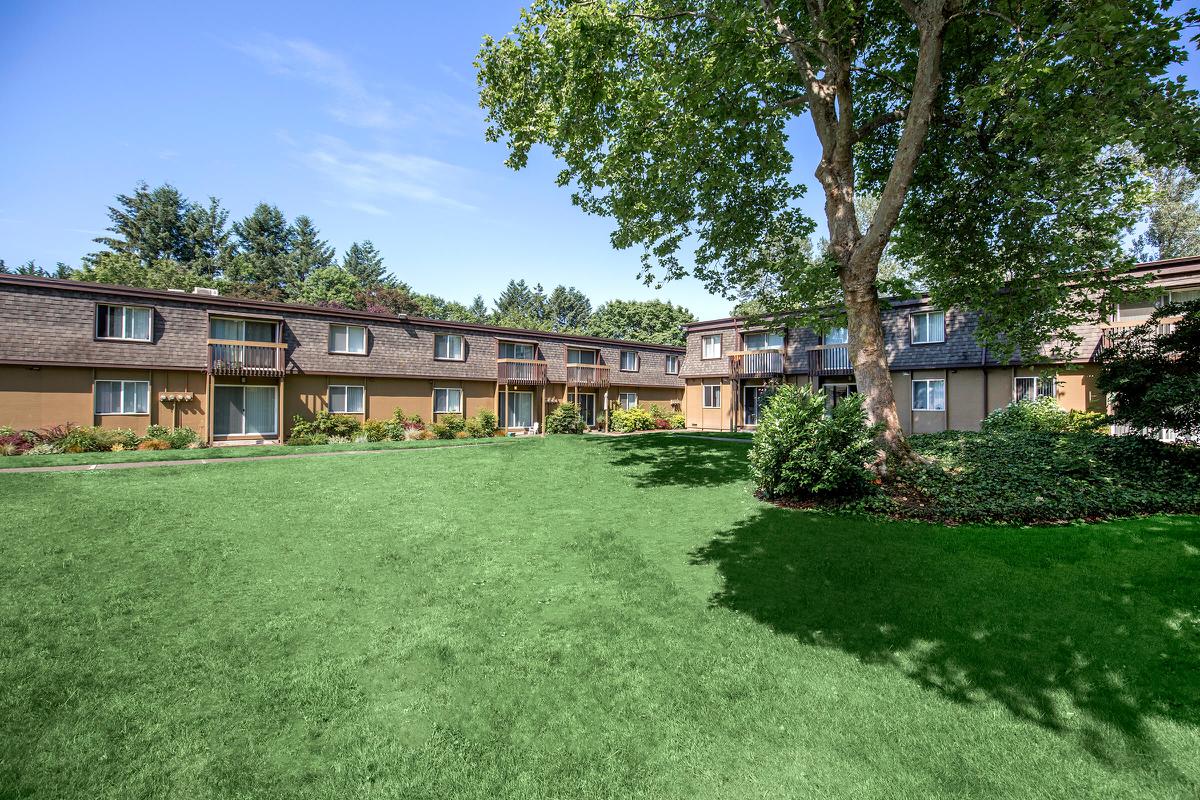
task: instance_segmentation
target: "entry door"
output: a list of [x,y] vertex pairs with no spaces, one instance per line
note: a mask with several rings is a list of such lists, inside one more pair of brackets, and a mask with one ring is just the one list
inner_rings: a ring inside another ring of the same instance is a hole
[[509,392],[505,423],[505,428],[530,428],[533,423],[533,392]]
[[278,432],[277,419],[277,386],[267,386],[217,385],[214,390],[213,433],[217,436],[239,435],[276,436]]
[[760,406],[766,401],[766,394],[769,387],[761,386],[744,386],[743,391],[743,424],[750,426],[758,424]]
[[581,415],[587,426],[594,428],[595,424],[596,395],[593,393],[584,394],[574,393],[572,401],[576,403],[579,409]]

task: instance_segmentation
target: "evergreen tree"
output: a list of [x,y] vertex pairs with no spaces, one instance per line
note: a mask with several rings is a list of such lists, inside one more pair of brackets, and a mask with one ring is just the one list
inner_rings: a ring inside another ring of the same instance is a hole
[[249,216],[233,225],[233,232],[237,242],[237,257],[233,260],[228,276],[236,283],[257,285],[265,290],[279,290],[283,288],[289,273],[295,233],[280,210],[276,206],[260,203]]
[[293,230],[293,245],[287,279],[288,294],[298,294],[306,278],[313,270],[335,265],[335,249],[319,237],[319,232],[311,219],[304,214],[296,218]]
[[1141,261],[1200,255],[1200,176],[1183,167],[1165,167],[1148,171],[1152,192],[1147,217],[1147,230],[1135,242],[1135,253]]
[[146,264],[165,259],[187,261],[189,256],[185,226],[188,203],[174,186],[166,184],[151,190],[145,182],[139,182],[131,195],[117,195],[117,205],[107,208],[112,225],[107,229],[114,235],[98,237],[94,241],[117,253],[133,255]]
[[49,273],[39,267],[32,258],[16,269],[16,275],[39,277],[50,277]]
[[468,310],[472,318],[470,321],[483,323],[489,319],[490,315],[487,304],[483,296],[477,294]]
[[368,289],[377,285],[390,283],[386,278],[387,272],[382,256],[370,240],[364,240],[361,244],[355,241],[346,252],[343,259],[343,268],[358,280],[361,289]]
[[493,320],[495,324],[510,327],[534,329],[548,329],[546,314],[546,298],[541,284],[531,288],[523,280],[510,280],[500,296],[494,302]]
[[233,253],[232,235],[227,226],[229,212],[222,207],[219,198],[210,197],[207,207],[184,201],[183,236],[179,260],[196,272],[212,277],[220,276],[229,266]]
[[589,298],[574,287],[567,288],[559,284],[551,293],[546,304],[546,316],[553,331],[581,331],[586,327],[592,313],[592,307]]
[[60,279],[69,279],[73,277],[76,271],[71,267],[63,262],[57,262],[56,265],[53,277]]

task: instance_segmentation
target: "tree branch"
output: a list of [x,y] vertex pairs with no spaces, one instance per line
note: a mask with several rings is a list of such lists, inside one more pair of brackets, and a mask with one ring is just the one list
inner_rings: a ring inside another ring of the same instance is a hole
[[877,114],[855,130],[854,135],[854,144],[862,141],[869,137],[877,130],[889,124],[902,121],[906,118],[908,111],[908,106],[902,108]]

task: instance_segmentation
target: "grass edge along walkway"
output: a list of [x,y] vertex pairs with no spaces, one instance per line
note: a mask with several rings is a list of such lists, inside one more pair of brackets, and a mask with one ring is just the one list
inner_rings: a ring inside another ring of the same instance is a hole
[[[470,441],[456,440],[424,443],[420,446],[349,448],[345,449],[296,452],[299,448],[285,446],[271,446],[295,451],[263,455],[249,454],[245,455],[199,456],[133,461],[93,461],[89,463],[55,464],[31,466],[5,467],[0,461],[0,474],[10,474],[85,471],[226,463],[231,462],[263,461],[328,456],[379,454],[403,452],[422,452],[430,450],[497,445],[534,438],[529,437],[495,438]],[[206,452],[215,448],[203,448],[198,450],[152,451],[158,453],[187,453]],[[92,455],[106,455],[110,453],[99,452]]]

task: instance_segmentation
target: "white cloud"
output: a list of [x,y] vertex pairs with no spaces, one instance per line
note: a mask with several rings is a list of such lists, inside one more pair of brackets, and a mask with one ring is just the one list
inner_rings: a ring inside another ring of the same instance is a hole
[[430,157],[387,150],[357,148],[336,137],[321,136],[309,147],[301,149],[297,156],[301,162],[343,188],[356,198],[352,201],[383,211],[378,206],[363,198],[395,197],[465,210],[473,210],[473,206],[454,196],[463,191],[470,173],[464,168]]
[[348,208],[373,216],[389,216],[389,212],[377,206],[363,202],[352,202],[348,204]]

